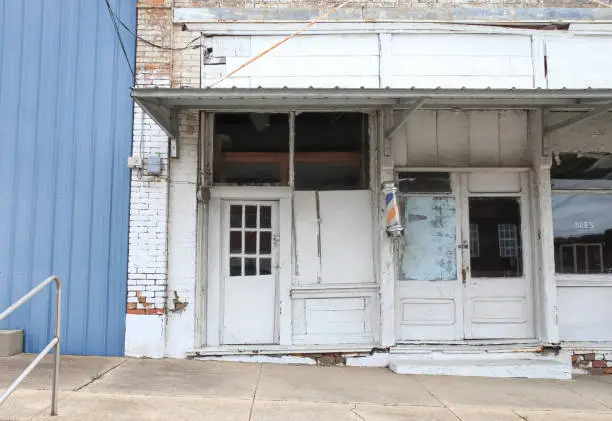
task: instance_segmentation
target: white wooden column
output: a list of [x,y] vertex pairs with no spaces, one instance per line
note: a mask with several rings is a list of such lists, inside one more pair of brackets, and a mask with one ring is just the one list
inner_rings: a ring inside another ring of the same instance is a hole
[[380,116],[378,135],[378,172],[379,176],[377,188],[373,190],[377,196],[378,210],[378,224],[379,263],[378,267],[380,279],[380,321],[381,325],[380,336],[381,346],[394,346],[396,341],[395,322],[395,284],[394,247],[393,242],[386,234],[385,206],[381,190],[381,182],[394,179],[393,169],[394,165],[393,158],[391,153],[390,140],[385,138],[384,133],[393,126],[393,111],[390,107],[382,109]]
[[533,153],[534,187],[535,218],[538,229],[535,241],[536,246],[534,250],[537,258],[537,266],[535,284],[537,302],[535,308],[538,321],[539,340],[546,343],[559,343],[559,337],[557,297],[555,271],[554,246],[550,169],[552,158],[543,130],[542,110],[530,111],[529,118],[529,135]]

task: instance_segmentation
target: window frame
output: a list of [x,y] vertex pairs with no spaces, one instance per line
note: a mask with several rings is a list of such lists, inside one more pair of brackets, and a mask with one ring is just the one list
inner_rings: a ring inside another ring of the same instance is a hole
[[[558,286],[569,287],[579,286],[580,287],[587,287],[612,286],[612,273],[590,274],[579,274],[559,273],[556,268],[557,256],[557,248],[554,242],[554,218],[553,211],[551,208],[551,221],[553,225],[553,238],[554,268],[554,275]],[[612,188],[554,188],[553,181],[554,180],[551,176],[551,198],[556,194],[579,194],[602,195],[608,195],[612,196]]]
[[[296,116],[300,113],[319,113],[323,114],[342,113],[354,113],[363,114],[367,122],[366,138],[363,144],[364,150],[360,152],[362,156],[360,169],[366,179],[361,188],[342,189],[346,190],[371,190],[375,187],[377,158],[376,151],[377,128],[376,115],[377,110],[371,109],[306,109],[302,110],[272,109],[254,110],[228,110],[204,112],[204,116],[201,120],[204,126],[202,131],[205,142],[205,168],[203,179],[203,185],[213,188],[236,188],[253,187],[276,188],[289,188],[295,192],[295,134]],[[215,182],[215,114],[231,114],[229,113],[242,114],[256,113],[277,114],[286,114],[288,119],[289,150],[287,160],[288,178],[286,183],[254,183],[250,184]],[[324,191],[322,190],[300,190],[304,191]]]

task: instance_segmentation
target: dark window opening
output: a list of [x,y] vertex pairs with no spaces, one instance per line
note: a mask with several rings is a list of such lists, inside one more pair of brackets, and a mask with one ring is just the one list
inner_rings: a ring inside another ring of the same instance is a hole
[[367,189],[369,181],[368,150],[368,115],[363,113],[300,113],[295,118],[294,180],[296,190],[338,190]]
[[216,113],[214,121],[214,140],[213,177],[215,183],[221,183],[251,185],[287,185],[289,178],[289,114],[251,113]]
[[556,156],[554,162],[551,172],[552,185],[553,189],[593,189],[601,188],[612,189],[612,154],[608,153],[597,153],[583,152],[581,153],[562,153]]
[[478,254],[471,254],[471,277],[522,277],[523,269],[520,209],[519,199],[513,198],[488,198],[470,197],[469,202],[469,224],[478,226]]
[[451,187],[450,174],[445,172],[399,172],[397,176],[398,180],[399,193],[411,193],[415,194],[420,193],[451,193]]

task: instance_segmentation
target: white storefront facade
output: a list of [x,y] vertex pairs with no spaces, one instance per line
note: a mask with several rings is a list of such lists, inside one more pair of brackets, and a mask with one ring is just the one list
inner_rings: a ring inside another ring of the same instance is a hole
[[[612,221],[609,217],[612,201],[612,80],[610,76],[612,33],[607,26],[574,25],[563,31],[441,24],[340,22],[321,23],[279,45],[228,77],[230,73],[305,25],[301,23],[239,23],[208,22],[205,9],[174,10],[175,43],[202,35],[200,50],[172,53],[169,81],[136,87],[132,93],[137,103],[134,144],[129,280],[126,349],[128,355],[256,359],[255,355],[342,355],[346,364],[386,366],[399,373],[417,373],[570,378],[572,353],[579,349],[602,356],[603,365],[590,363],[589,369],[607,367],[605,351],[612,338],[609,301],[612,297]],[[393,183],[403,232],[398,237],[389,236],[383,183]]]

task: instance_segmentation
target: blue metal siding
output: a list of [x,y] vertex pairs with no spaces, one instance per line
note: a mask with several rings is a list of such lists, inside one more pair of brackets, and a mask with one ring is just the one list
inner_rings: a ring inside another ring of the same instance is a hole
[[[131,150],[132,124],[132,104],[129,94],[133,80],[123,56],[104,2],[76,0],[0,1],[0,311],[49,275],[57,274],[63,279],[62,352],[72,354],[103,355],[123,355],[124,346],[129,200],[129,173],[126,162]],[[0,324],[0,328],[25,329],[25,351],[34,352],[45,346],[51,336],[53,315],[53,289],[48,289]],[[133,29],[136,25],[136,0],[110,0],[114,10]],[[131,36],[122,32],[129,58],[134,59],[135,43]]]

